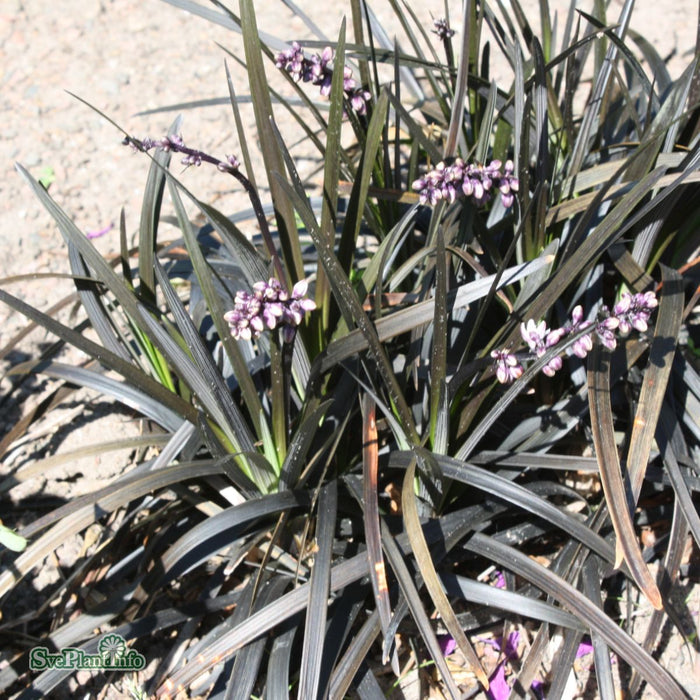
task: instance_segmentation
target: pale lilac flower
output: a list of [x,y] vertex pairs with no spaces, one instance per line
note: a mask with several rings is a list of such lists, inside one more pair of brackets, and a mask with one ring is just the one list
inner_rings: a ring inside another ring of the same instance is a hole
[[491,352],[491,357],[495,359],[496,373],[498,381],[503,384],[512,382],[520,377],[524,371],[522,366],[518,361],[516,356],[505,350],[495,350]]
[[[627,334],[633,328],[641,332],[646,331],[651,313],[658,303],[655,295],[652,291],[633,295],[625,293],[611,311],[605,305],[601,309],[596,322],[585,320],[582,305],[577,305],[572,311],[571,320],[558,329],[548,329],[544,320],[537,322],[532,318],[520,324],[520,332],[532,358],[539,358],[567,337],[573,334],[579,335],[566,351],[582,359],[593,349],[593,331],[607,349],[614,350],[617,344],[616,333]],[[492,352],[497,377],[500,383],[508,383],[522,375],[523,368],[514,355],[504,350]],[[545,375],[551,377],[562,368],[563,363],[561,355],[557,354],[548,361],[542,370]],[[583,332],[590,328],[590,332]]]
[[343,88],[347,94],[351,92],[356,88],[356,82],[353,77],[352,71],[349,67],[345,66],[343,70]]
[[573,344],[572,349],[573,354],[582,359],[586,357],[588,353],[592,350],[593,345],[591,336],[590,334],[586,334],[577,339]]
[[542,369],[544,374],[549,377],[553,377],[557,371],[558,371],[562,368],[563,364],[561,356],[555,355]]
[[277,279],[271,277],[267,282],[263,281],[256,282],[253,286],[253,292],[239,291],[235,294],[234,307],[224,315],[224,319],[229,323],[231,335],[236,339],[251,340],[259,337],[265,329],[272,330],[281,326],[285,341],[290,342],[293,338],[297,327],[302,323],[306,313],[316,308],[315,302],[306,297],[307,283],[303,280],[295,285],[290,295]]
[[359,115],[367,115],[367,106],[370,102],[371,96],[370,92],[361,88],[358,88],[346,94],[346,95],[352,109]]
[[226,156],[226,161],[223,161],[217,164],[218,169],[225,172],[227,171],[230,172],[236,171],[240,168],[240,163],[234,154]]
[[537,357],[541,357],[546,351],[547,346],[545,342],[548,335],[549,331],[544,320],[537,324],[532,318],[525,323],[521,323],[520,329],[522,338],[528,345],[530,349]]
[[[297,42],[293,42],[292,47],[277,54],[276,59],[276,66],[290,74],[294,81],[310,82],[319,88],[321,94],[325,97],[329,96],[331,90],[333,74],[333,49],[329,46],[325,47],[321,54],[315,54],[309,59],[305,57],[303,50]],[[346,100],[354,111],[361,115],[366,114],[371,95],[368,91],[358,87],[350,68],[344,65],[343,70],[343,86]]]
[[514,174],[514,166],[513,161],[509,160],[505,162],[503,174],[501,176],[497,186],[501,194],[502,201],[505,207],[511,207],[514,201],[514,194],[512,193],[519,191],[519,182],[517,178]]
[[[548,329],[544,320],[536,323],[532,318],[525,323],[521,323],[520,329],[523,340],[527,343],[532,354],[538,358],[542,357],[548,350],[556,345],[565,334],[565,329],[560,329],[552,330]],[[549,360],[542,370],[545,375],[551,377],[562,368],[562,360],[560,356],[556,355]]]
[[433,207],[442,197],[442,192],[436,185],[435,181],[431,174],[427,174],[427,175],[414,181],[412,186],[415,191],[419,192],[420,204],[429,204]]
[[181,163],[186,166],[190,166],[192,165],[197,166],[201,166],[202,162],[202,158],[200,154],[191,154],[186,156],[182,158]]
[[466,165],[461,159],[457,159],[453,164],[449,165],[443,162],[438,163],[435,168],[413,183],[413,188],[419,195],[421,204],[435,204],[440,198],[451,202],[461,195],[473,198],[477,205],[484,204],[490,200],[492,191],[496,189],[500,192],[504,206],[512,206],[514,199],[514,194],[518,189],[518,180],[513,176],[513,161],[507,161],[501,172],[502,163],[496,159],[487,165],[473,164]]
[[614,332],[620,328],[620,319],[615,316],[608,316],[608,311],[607,307],[603,307],[602,312],[604,316],[603,320],[598,323],[596,327],[596,332],[603,345],[610,350],[615,350],[617,341]]
[[[571,322],[566,324],[564,327],[565,334],[568,335],[579,332],[592,325],[590,321],[583,321],[583,309],[581,305],[577,305],[572,312]],[[586,357],[588,353],[592,350],[593,344],[591,334],[586,334],[579,337],[573,344],[571,348],[571,352],[578,357],[582,359]]]
[[325,47],[321,55],[316,54],[310,60],[309,72],[308,74],[311,82],[320,88],[320,93],[326,97],[330,94],[333,72],[330,65],[333,57],[333,53],[331,47]]
[[302,72],[305,68],[306,62],[303,51],[300,45],[295,41],[290,49],[280,52],[276,58],[276,66],[288,72],[296,82],[302,79]]
[[645,332],[648,328],[648,321],[653,310],[659,304],[653,291],[631,295],[628,293],[623,293],[619,302],[614,306],[613,313],[619,320],[619,331],[624,335],[628,334],[632,328],[640,332]]

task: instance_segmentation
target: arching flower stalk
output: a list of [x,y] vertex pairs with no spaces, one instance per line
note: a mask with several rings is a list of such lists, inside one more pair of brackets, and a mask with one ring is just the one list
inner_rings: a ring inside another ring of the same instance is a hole
[[[615,349],[617,341],[616,332],[625,337],[633,329],[642,332],[646,332],[651,314],[658,304],[656,296],[653,291],[631,295],[626,292],[622,294],[620,301],[610,310],[607,306],[603,306],[596,322],[584,320],[582,307],[578,305],[573,309],[570,321],[560,328],[548,329],[545,320],[537,322],[532,318],[520,326],[521,337],[528,347],[528,355],[516,354],[504,349],[491,351],[491,356],[494,360],[494,369],[499,383],[510,383],[522,376],[524,369],[521,361],[538,359],[573,335],[579,335],[565,352],[583,359],[593,348],[593,333],[610,350]],[[557,354],[541,369],[546,376],[552,377],[563,365],[561,354]],[[589,327],[591,332],[585,332]]]
[[253,184],[240,170],[240,163],[235,155],[226,156],[225,160],[221,160],[203,151],[187,147],[180,135],[172,134],[159,139],[145,138],[141,140],[128,136],[123,139],[122,144],[131,146],[135,151],[146,152],[160,147],[163,151],[183,154],[182,164],[186,166],[199,166],[203,163],[208,163],[215,166],[220,171],[232,175],[245,189],[254,211],[261,233],[263,240],[274,265],[276,273],[279,279],[284,279],[285,275],[282,264],[274,244],[265,213],[257,191]]

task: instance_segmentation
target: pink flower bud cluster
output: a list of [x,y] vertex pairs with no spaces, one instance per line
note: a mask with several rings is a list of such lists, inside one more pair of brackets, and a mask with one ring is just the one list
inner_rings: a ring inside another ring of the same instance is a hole
[[[326,47],[320,55],[316,54],[309,59],[305,57],[303,50],[297,42],[293,42],[290,49],[280,52],[276,58],[276,66],[290,74],[294,81],[310,82],[314,85],[319,87],[321,95],[326,97],[330,94],[333,72],[332,62],[333,54],[331,47]],[[367,113],[367,105],[371,96],[369,92],[359,87],[353,77],[351,69],[346,66],[343,70],[343,84],[346,99],[356,113],[363,115]]]
[[450,165],[441,162],[431,171],[412,183],[412,187],[419,195],[421,204],[429,204],[433,206],[440,200],[445,200],[451,203],[461,196],[472,197],[476,204],[483,204],[489,201],[492,192],[499,190],[504,206],[510,207],[519,188],[519,180],[513,175],[514,167],[513,162],[508,160],[501,171],[502,163],[495,159],[487,165],[469,164],[458,158]]
[[[583,308],[579,305],[573,309],[571,320],[559,329],[548,329],[544,319],[538,323],[532,319],[520,325],[521,336],[529,348],[528,359],[540,358],[566,338],[574,334],[579,335],[566,352],[584,359],[593,346],[593,332],[603,344],[612,351],[616,346],[616,333],[626,336],[632,329],[642,332],[646,332],[651,314],[658,304],[655,294],[651,291],[635,294],[623,293],[619,302],[610,310],[607,306],[603,306],[596,322],[583,320]],[[503,349],[491,351],[498,382],[509,383],[519,378],[523,373],[524,369],[517,355]],[[551,377],[562,367],[562,355],[554,355],[542,369],[544,374]],[[580,333],[590,328],[591,333]]]
[[455,31],[450,28],[448,22],[445,18],[439,18],[432,21],[435,28],[433,31],[438,37],[441,41],[445,41],[455,35]]
[[296,329],[302,322],[306,313],[316,308],[315,302],[306,297],[308,284],[305,280],[298,282],[290,294],[275,277],[266,282],[261,280],[253,285],[253,292],[239,291],[235,294],[234,308],[223,315],[230,327],[230,333],[236,339],[250,340],[259,337],[265,329],[272,330],[281,326],[285,343],[293,340]]
[[176,134],[171,134],[159,139],[145,138],[139,141],[128,136],[123,140],[123,145],[130,145],[134,150],[146,152],[155,148],[160,148],[164,151],[184,154],[181,163],[186,166],[200,166],[204,161],[217,166],[220,171],[232,173],[238,171],[240,164],[236,156],[232,155],[227,156],[225,161],[218,160],[202,151],[190,148],[186,146],[181,136]]

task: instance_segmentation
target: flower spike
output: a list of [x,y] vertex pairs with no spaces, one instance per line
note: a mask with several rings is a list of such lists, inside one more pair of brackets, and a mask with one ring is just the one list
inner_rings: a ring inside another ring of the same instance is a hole
[[[622,294],[619,302],[610,310],[604,305],[596,322],[584,320],[583,308],[578,304],[572,311],[571,320],[559,329],[548,329],[544,319],[538,322],[533,319],[521,323],[520,330],[523,341],[527,344],[530,358],[534,360],[543,356],[567,337],[573,335],[577,336],[567,351],[583,360],[593,348],[593,331],[607,349],[614,350],[617,344],[616,331],[625,336],[633,329],[642,332],[646,332],[651,314],[659,303],[653,291],[631,295],[626,292]],[[504,349],[491,351],[497,380],[501,383],[510,383],[522,375],[524,369],[515,355]],[[551,377],[563,367],[561,354],[555,354],[541,370],[546,376]]]

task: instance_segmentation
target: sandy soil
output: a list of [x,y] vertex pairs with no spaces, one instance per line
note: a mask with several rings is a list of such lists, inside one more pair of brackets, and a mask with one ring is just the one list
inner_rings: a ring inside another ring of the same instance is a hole
[[[19,161],[37,177],[51,170],[56,177],[49,191],[86,233],[112,228],[95,242],[106,256],[118,250],[117,222],[124,206],[129,233],[137,230],[141,195],[148,167],[147,161],[120,145],[121,134],[112,124],[70,94],[76,94],[136,136],[161,136],[178,113],[184,113],[183,134],[188,143],[220,155],[237,152],[238,146],[230,106],[221,103],[195,109],[172,109],[144,115],[144,111],[227,96],[222,46],[242,56],[240,36],[223,27],[213,25],[157,0],[4,0],[0,6],[0,99],[0,239],[4,253],[0,258],[0,278],[27,273],[70,271],[60,235],[13,166]],[[53,454],[103,440],[105,434],[117,436],[137,434],[142,428],[130,413],[81,391],[64,410],[61,425],[45,425],[7,454],[1,477],[43,454]],[[669,71],[677,77],[689,63],[695,41],[697,4],[688,0],[666,3],[641,0],[635,10],[631,26],[669,58]],[[48,474],[36,475],[9,493],[13,501],[39,493],[44,497],[66,498],[89,491],[124,468],[132,455],[124,450],[99,459],[92,457],[59,465]],[[182,178],[199,197],[230,213],[248,203],[231,185],[230,181],[210,169],[190,169]],[[301,20],[274,0],[256,2],[260,29],[284,40],[310,36]],[[36,281],[0,282],[0,287],[43,309],[71,290],[68,280],[41,279]],[[313,13],[313,17],[331,37],[336,36],[346,4],[341,0],[325,2],[322,16],[316,3],[300,0],[298,4]],[[0,386],[0,437],[18,417],[18,405],[2,400],[14,380],[4,378]],[[2,366],[28,359],[52,339],[38,330]],[[0,349],[25,321],[0,305]],[[427,21],[442,14],[443,0],[416,3],[414,7]],[[293,147],[302,175],[311,177],[316,164],[307,159],[303,142]],[[229,59],[237,92],[242,96],[248,91],[244,72]],[[78,431],[73,430],[72,411],[84,401],[91,403]],[[373,3],[392,35],[391,11],[385,1]],[[24,396],[35,402],[48,383],[31,381]],[[523,2],[534,27],[538,26],[536,1]],[[281,115],[280,124],[290,143],[295,143],[289,121]],[[613,0],[609,11],[614,19],[622,2]],[[564,8],[568,2],[551,0],[551,8]],[[245,120],[252,126],[251,110],[243,109]],[[578,4],[588,12],[593,1]],[[460,3],[450,2],[456,16]],[[496,80],[506,77],[496,69]]]

